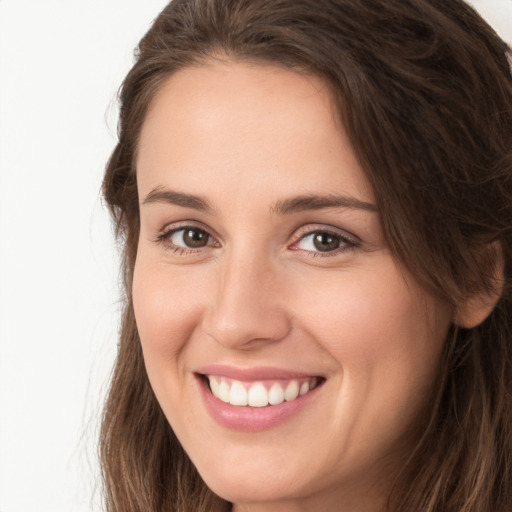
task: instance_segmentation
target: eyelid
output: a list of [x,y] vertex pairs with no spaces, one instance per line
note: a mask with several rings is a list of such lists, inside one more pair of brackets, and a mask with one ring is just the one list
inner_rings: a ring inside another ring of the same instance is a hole
[[[361,244],[361,240],[351,233],[339,228],[330,225],[320,224],[315,225],[309,225],[303,226],[296,231],[293,236],[293,241],[289,247],[290,249],[303,252],[307,257],[326,257],[335,256],[360,246]],[[348,247],[340,247],[331,251],[312,251],[295,247],[299,242],[316,233],[326,233],[334,235],[338,237],[343,241],[347,243]]]
[[321,224],[310,224],[301,227],[297,230],[295,232],[293,236],[293,243],[299,241],[308,235],[318,232],[322,232],[331,233],[341,237],[356,246],[361,244],[361,239],[349,232],[340,228],[335,227],[331,225]]
[[[321,224],[308,224],[296,229],[292,236],[292,242],[288,246],[289,249],[301,251],[309,256],[333,256],[338,254],[360,246],[362,241],[358,237],[347,231],[331,225]],[[220,246],[219,238],[210,227],[204,225],[202,222],[193,220],[184,220],[165,225],[158,233],[154,242],[164,245],[166,249],[175,251],[181,254],[192,254],[200,252],[206,248],[216,247]],[[312,251],[295,247],[294,246],[307,237],[315,233],[328,233],[336,236],[347,243],[349,247],[343,247],[330,251]],[[188,228],[200,230],[205,232],[209,238],[208,243],[204,246],[196,248],[192,247],[186,247],[170,242],[170,237],[175,233]]]
[[208,233],[212,237],[217,239],[218,237],[209,226],[206,225],[199,221],[194,220],[190,219],[191,220],[186,220],[174,222],[169,223],[163,226],[158,232],[158,236],[165,234],[167,234],[172,231],[177,231],[186,228],[190,228],[202,230]]
[[[212,230],[199,221],[189,220],[185,220],[172,223],[165,225],[158,233],[154,242],[157,243],[161,243],[167,249],[174,250],[183,254],[195,253],[199,252],[207,247],[219,246],[220,244],[216,235],[212,233]],[[168,240],[176,232],[187,229],[187,228],[200,230],[205,232],[210,239],[214,240],[214,244],[209,243],[205,246],[196,248],[179,246],[174,244]]]

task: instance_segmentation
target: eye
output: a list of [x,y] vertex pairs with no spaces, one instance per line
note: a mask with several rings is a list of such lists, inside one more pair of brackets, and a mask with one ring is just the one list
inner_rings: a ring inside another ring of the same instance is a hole
[[166,249],[172,250],[181,254],[185,254],[199,250],[208,246],[216,246],[217,242],[207,231],[196,226],[183,226],[181,227],[168,229],[158,236],[157,241],[162,243]]
[[353,248],[357,245],[356,241],[342,234],[327,230],[316,230],[314,231],[310,231],[301,237],[298,241],[293,244],[292,249],[295,249],[317,254],[322,253],[336,253]]
[[185,227],[177,230],[175,230],[168,234],[167,238],[172,244],[180,247],[195,248],[203,247],[207,245],[210,237],[208,233],[202,229],[189,227]]

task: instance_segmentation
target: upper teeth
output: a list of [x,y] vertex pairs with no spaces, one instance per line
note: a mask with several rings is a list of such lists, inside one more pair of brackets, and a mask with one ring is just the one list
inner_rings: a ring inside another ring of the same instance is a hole
[[317,385],[318,381],[316,377],[286,381],[286,383],[275,382],[271,383],[255,382],[244,382],[211,375],[208,376],[211,391],[213,395],[226,403],[237,406],[241,406],[264,407],[268,405],[277,405],[285,401],[291,401],[313,389]]

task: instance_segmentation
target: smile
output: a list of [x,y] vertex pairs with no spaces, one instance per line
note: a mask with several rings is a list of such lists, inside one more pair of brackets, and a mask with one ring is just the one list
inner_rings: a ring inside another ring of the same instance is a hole
[[315,389],[318,385],[319,381],[318,377],[311,377],[299,379],[268,381],[261,381],[249,382],[232,379],[223,376],[209,375],[205,375],[208,381],[210,389],[213,395],[224,403],[228,403],[234,406],[262,407],[279,405],[285,402],[291,402]]
[[199,392],[202,396],[206,410],[216,422],[225,428],[249,432],[262,431],[279,426],[300,415],[301,411],[308,410],[316,403],[327,379],[323,376],[299,373],[295,371],[270,367],[239,368],[228,365],[212,364],[199,369],[195,374]]

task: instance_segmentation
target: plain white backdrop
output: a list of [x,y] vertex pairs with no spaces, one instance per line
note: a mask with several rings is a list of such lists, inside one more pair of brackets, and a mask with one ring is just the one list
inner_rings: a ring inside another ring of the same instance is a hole
[[[116,349],[118,322],[118,262],[108,216],[99,193],[104,166],[115,142],[117,116],[116,91],[132,62],[133,49],[167,0],[0,0],[0,512],[99,512],[101,500],[97,488],[99,473],[96,457],[97,430],[102,401]],[[474,4],[506,40],[512,43],[512,0],[472,0]]]

